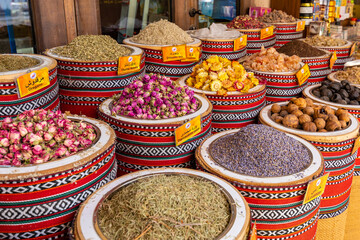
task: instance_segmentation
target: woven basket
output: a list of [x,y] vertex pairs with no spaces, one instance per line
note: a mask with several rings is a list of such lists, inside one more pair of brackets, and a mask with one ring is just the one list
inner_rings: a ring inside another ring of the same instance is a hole
[[332,71],[330,68],[330,59],[332,55],[329,51],[323,50],[327,53],[323,56],[315,57],[302,57],[301,59],[303,63],[307,63],[309,67],[311,76],[308,79],[308,85],[312,85],[320,83],[326,79],[327,75],[329,75]]
[[118,61],[103,61],[93,62],[76,60],[59,56],[53,53],[54,48],[48,50],[44,53],[58,61],[58,76],[60,88],[60,93],[61,111],[69,111],[73,114],[82,114],[87,116],[97,118],[97,106],[107,98],[112,96],[120,91],[138,77],[143,75],[145,71],[145,57],[143,52],[140,48],[126,46],[132,50],[131,55],[141,55],[141,62],[139,71],[131,73],[118,75]]
[[[258,71],[250,69],[245,70],[249,72],[254,72],[255,77],[262,78],[266,80],[266,101],[268,104],[271,103],[285,101],[292,99],[292,98],[301,96],[303,89],[309,84],[307,79],[303,84],[299,86],[298,81],[296,77],[298,70],[289,72],[266,72]],[[302,62],[301,67],[305,65]]]
[[[342,214],[346,215],[347,214],[346,210],[348,205],[355,164],[357,153],[351,154],[354,143],[359,131],[359,124],[356,118],[350,115],[350,125],[346,128],[342,130],[331,132],[310,132],[286,127],[273,121],[270,115],[272,105],[269,105],[260,112],[260,122],[284,132],[294,134],[307,140],[319,149],[323,156],[325,161],[325,173],[330,173],[324,194],[322,196],[320,211],[318,232],[321,232],[331,230],[331,235],[335,237],[332,239],[342,239],[342,237],[345,232],[345,224],[336,224],[337,228],[327,229],[320,228],[326,224],[319,224],[323,220],[327,220],[323,222],[338,222],[335,217]],[[280,107],[288,103],[287,102],[279,103]],[[325,240],[325,238],[320,238],[321,233],[316,239]],[[343,216],[338,218],[345,218]]]
[[[15,54],[18,56],[25,56],[39,60],[39,64],[33,67],[16,71],[0,72],[0,119],[7,117],[15,117],[19,114],[27,110],[41,108],[48,110],[57,110],[59,107],[59,87],[57,79],[57,70],[56,68],[57,64],[55,60],[41,55],[29,54]],[[15,83],[17,78],[32,71],[41,69],[47,67],[49,71],[49,75],[50,85],[22,98],[19,98],[17,88]]]
[[76,226],[74,231],[76,239],[82,240],[91,239],[107,239],[102,233],[97,224],[97,211],[102,202],[110,195],[122,187],[126,186],[140,179],[149,178],[159,175],[183,175],[203,178],[216,184],[226,196],[231,206],[231,216],[229,224],[223,233],[222,233],[215,239],[219,239],[247,240],[250,226],[250,211],[247,203],[238,191],[229,183],[217,177],[210,174],[194,170],[173,168],[168,168],[166,169],[154,169],[141,171],[120,177],[100,189],[94,194],[81,206],[75,225]]
[[236,51],[234,51],[234,42],[235,38],[229,39],[225,39],[205,38],[198,38],[201,40],[202,44],[201,46],[202,50],[202,59],[204,60],[208,58],[209,56],[216,55],[220,57],[226,58],[230,60],[237,60],[245,56],[247,51],[247,46],[242,47]]
[[297,22],[292,22],[294,23],[272,23],[276,28],[276,42],[274,47],[276,48],[280,48],[281,47],[287,43],[297,39],[299,39],[303,37],[303,31],[296,31],[297,26]]
[[[117,136],[116,153],[120,175],[139,170],[162,167],[177,167],[188,168],[193,167],[195,149],[199,145],[202,140],[211,134],[211,121],[212,106],[207,98],[199,95],[195,95],[200,103],[200,108],[195,112],[186,116],[166,119],[153,120],[139,119],[121,116],[112,116],[110,109],[112,105],[112,99],[105,100],[99,107],[99,117],[110,125],[115,131]],[[178,146],[175,143],[174,130],[188,121],[199,115],[201,116],[202,127],[201,132],[184,143]]]
[[289,134],[289,136],[299,141],[307,147],[313,157],[312,162],[309,167],[299,173],[291,175],[279,177],[254,177],[236,173],[218,164],[211,156],[209,152],[210,144],[222,137],[236,133],[239,130],[229,130],[211,136],[201,143],[196,152],[197,164],[198,168],[216,175],[232,183],[240,192],[244,197],[250,206],[252,221],[256,221],[258,240],[269,239],[297,239],[295,240],[313,239],[316,233],[316,229],[321,196],[308,203],[302,205],[308,182],[321,175],[324,167],[324,162],[321,155],[318,150],[309,143],[298,137]]
[[67,239],[68,226],[73,219],[75,212],[81,203],[92,193],[102,186],[116,177],[117,168],[115,158],[115,132],[105,123],[95,119],[74,116],[68,119],[88,122],[94,126],[97,132],[97,138],[95,143],[91,147],[76,154],[62,159],[41,164],[21,167],[0,167],[0,239],[28,239],[32,240],[45,239]]
[[[170,78],[170,79],[175,80],[180,77],[192,72],[192,68],[199,63],[199,61],[191,62],[183,62],[179,60],[175,61],[171,61],[165,62],[163,61],[162,52],[162,48],[169,45],[149,45],[141,44],[133,42],[131,38],[129,38],[122,41],[127,45],[135,46],[140,48],[144,50],[145,54],[146,70],[147,73],[155,73],[163,75]],[[198,39],[193,39],[195,40],[191,43],[186,44],[186,46],[193,47],[200,47],[202,42]],[[200,60],[202,57],[200,51]]]
[[274,47],[276,42],[276,27],[273,31],[273,35],[263,39],[260,39],[260,33],[261,29],[235,29],[242,33],[247,35],[247,51],[246,55],[251,55],[255,53],[260,52],[262,46],[267,49],[268,48]]
[[[225,96],[217,95],[216,92],[209,91],[205,91],[190,87],[189,88],[199,94],[205,94],[213,106],[212,121],[212,132],[214,133],[222,131],[236,128],[240,128],[253,123],[256,123],[258,115],[260,111],[266,104],[265,99],[266,90],[265,85],[258,85],[250,90],[248,93],[234,92],[230,92]],[[189,77],[188,75],[178,79],[179,84],[182,86],[187,86],[185,81]]]

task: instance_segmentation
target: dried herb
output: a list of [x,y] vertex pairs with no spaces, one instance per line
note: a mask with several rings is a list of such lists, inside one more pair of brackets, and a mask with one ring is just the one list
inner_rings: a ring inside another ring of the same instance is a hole
[[313,46],[319,47],[338,46],[342,46],[346,44],[348,42],[345,40],[341,39],[337,39],[327,36],[323,36],[317,35],[313,37],[308,37],[304,39],[305,42]]
[[38,64],[39,64],[39,60],[30,57],[15,55],[0,55],[0,72],[14,71],[23,69],[30,68]]
[[149,24],[146,28],[140,31],[140,33],[132,37],[132,41],[137,43],[155,45],[176,45],[189,43],[194,41],[189,34],[188,34],[178,26],[171,22],[162,19],[162,20]]
[[266,14],[259,18],[260,21],[267,23],[283,23],[296,22],[296,19],[292,16],[280,10],[274,10],[271,12]]
[[88,61],[115,61],[122,56],[126,56],[131,54],[132,50],[117,43],[117,41],[106,35],[84,35],[76,37],[69,45],[59,47],[52,50],[52,52],[60,56],[70,58],[77,60]]
[[289,56],[296,55],[300,57],[316,57],[323,56],[327,53],[323,51],[308,44],[303,41],[299,40],[294,40],[284,45],[276,51],[285,54]]
[[305,146],[296,140],[273,128],[264,125],[252,124],[240,129],[237,133],[217,139],[210,146],[210,153],[213,159],[221,165],[235,172],[242,174],[258,177],[274,177],[294,174],[306,168],[311,162],[311,158],[309,152]]
[[171,239],[213,239],[223,232],[228,224],[230,217],[230,206],[224,194],[219,187],[205,179],[181,175],[159,175],[142,179],[121,188],[103,202],[99,209],[98,216],[99,227],[105,236],[109,239],[150,239],[154,240]]

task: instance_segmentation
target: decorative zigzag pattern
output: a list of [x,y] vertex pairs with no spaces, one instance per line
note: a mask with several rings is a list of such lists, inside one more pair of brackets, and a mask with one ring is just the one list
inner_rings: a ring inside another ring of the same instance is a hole
[[270,85],[267,89],[267,96],[294,96],[302,93],[303,89],[305,89],[307,86],[307,81],[303,86],[295,89],[283,89],[271,88],[271,86]]
[[192,73],[192,69],[197,63],[198,62],[194,62],[191,66],[182,67],[181,65],[177,65],[177,69],[172,66],[163,66],[153,65],[151,62],[147,62],[146,67],[146,72],[151,72],[163,74],[168,75],[178,75],[180,76]]
[[326,69],[328,70],[319,70],[321,71],[315,70],[311,70],[311,76],[308,78],[310,79],[314,77],[324,76],[324,77],[330,74],[333,71],[330,69]]
[[212,116],[214,121],[231,121],[247,119],[255,118],[258,115],[262,108],[265,104],[265,101],[262,105],[262,107],[260,107],[252,111],[240,113],[235,114],[217,113],[214,112]]
[[[202,41],[202,48],[212,48],[219,49],[234,48],[234,41],[220,42],[214,42]],[[212,43],[217,43],[215,44],[210,44]]]
[[324,219],[333,218],[339,215],[345,211],[348,207],[349,203],[349,200],[346,205],[344,207],[337,211],[330,213],[320,213],[319,218],[320,219]]
[[[130,169],[134,170],[135,171],[151,169],[160,168],[165,166],[162,166],[149,166],[137,165],[128,163],[118,160],[118,164],[121,169],[120,165],[121,166]],[[191,161],[188,162],[174,165],[171,165],[165,167],[169,167],[174,168],[172,167],[181,168],[190,168],[191,166]]]
[[250,40],[248,40],[247,47],[249,49],[260,49],[263,45],[266,49],[267,48],[274,46],[276,42],[276,38],[274,38],[276,37],[272,38],[264,42],[258,42],[255,40],[254,42]]
[[339,159],[333,160],[335,161],[325,160],[325,169],[339,168],[345,166],[346,166],[350,164],[355,161],[356,157],[356,153],[345,158]]
[[203,51],[202,58],[202,59],[206,59],[211,56],[214,55],[216,55],[220,57],[229,59],[230,60],[236,60],[241,58],[245,56],[246,55],[246,51],[245,50],[247,49],[244,49],[244,50],[238,53],[231,53],[227,54],[226,52],[226,54],[218,53],[209,53],[209,54],[205,51]]
[[[0,239],[24,239],[35,238],[44,237],[42,238],[43,240],[45,236],[66,230],[70,225],[70,223],[65,223],[67,224],[63,224],[49,228],[35,231],[31,232],[10,233],[1,233],[0,231]],[[55,239],[66,236],[66,235],[62,234],[53,239]],[[46,238],[47,240],[51,240],[52,238]]]
[[262,93],[259,97],[246,100],[234,101],[217,101],[213,100],[213,96],[209,97],[210,102],[214,105],[220,106],[224,106],[241,105],[247,105],[252,103],[259,102],[264,99],[265,96]]
[[243,197],[253,198],[262,199],[280,199],[291,198],[300,196],[304,195],[306,191],[305,189],[301,189],[301,190],[289,192],[279,193],[275,193],[257,192],[253,192],[241,190],[239,190]]
[[303,35],[301,31],[299,34],[292,34],[294,33],[288,34],[277,34],[276,37],[278,40],[293,40],[297,39],[302,38]]

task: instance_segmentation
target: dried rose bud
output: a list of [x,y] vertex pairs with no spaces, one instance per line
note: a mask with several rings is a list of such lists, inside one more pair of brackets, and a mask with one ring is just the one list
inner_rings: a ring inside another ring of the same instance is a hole
[[33,154],[38,155],[40,155],[41,154],[43,149],[42,148],[40,145],[35,145],[32,150]]
[[2,138],[0,141],[0,146],[3,147],[8,147],[10,144],[9,139],[5,138]]

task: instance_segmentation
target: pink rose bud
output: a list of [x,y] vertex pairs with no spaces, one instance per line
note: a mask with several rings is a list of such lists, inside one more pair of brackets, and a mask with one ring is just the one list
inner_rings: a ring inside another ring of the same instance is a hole
[[31,149],[30,145],[26,144],[22,144],[21,147],[22,150],[27,151],[31,150]]
[[47,132],[45,133],[44,134],[44,139],[45,141],[49,141],[53,139],[53,134]]
[[57,122],[58,127],[59,127],[63,128],[65,123],[65,120],[63,119],[58,119]]
[[11,165],[11,161],[7,159],[3,158],[1,158],[0,161],[0,165]]
[[64,141],[64,145],[67,147],[70,147],[74,142],[74,140],[72,139],[67,139]]
[[16,144],[20,142],[21,137],[20,132],[16,131],[17,130],[12,130],[10,133],[10,143],[13,144],[11,143],[16,143]]
[[62,146],[63,147],[59,147],[55,152],[55,155],[59,157],[60,157],[64,156],[67,151],[67,149],[66,148]]
[[43,138],[42,137],[32,133],[31,132],[29,141],[31,145],[37,145],[43,142]]
[[96,137],[96,134],[94,133],[89,133],[87,136],[89,140],[93,141]]
[[38,155],[40,155],[41,154],[43,149],[42,148],[40,145],[35,145],[32,150],[33,154]]
[[12,161],[12,165],[16,166],[20,166],[21,164],[20,160],[18,158],[14,158]]
[[38,131],[43,131],[44,130],[43,126],[39,123],[38,123],[36,124],[35,125],[35,129],[36,133]]
[[44,162],[44,159],[43,159],[39,157],[36,156],[32,158],[31,161],[32,164],[39,164]]
[[28,135],[28,129],[27,131],[26,127],[24,127],[20,126],[19,128],[18,126],[18,129],[20,133],[20,134],[23,138],[27,133]]
[[48,133],[52,134],[56,134],[57,130],[57,127],[53,125],[51,125],[50,127],[49,125],[48,132]]
[[44,162],[50,161],[49,160],[50,158],[50,154],[46,154],[43,158]]
[[55,146],[56,142],[55,140],[51,140],[48,145],[50,147],[51,147]]
[[72,131],[74,129],[74,125],[72,124],[65,124],[65,125],[64,129],[68,131]]
[[4,155],[8,153],[8,150],[4,148],[0,148],[0,154]]
[[11,123],[12,123],[12,119],[9,117],[7,117],[3,119],[3,122],[8,124]]
[[5,138],[2,138],[0,141],[0,146],[4,147],[8,147],[10,144],[9,139]]

